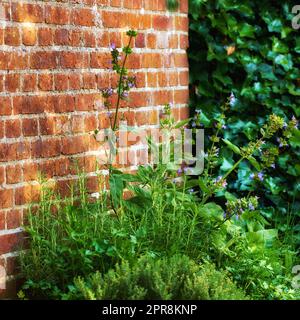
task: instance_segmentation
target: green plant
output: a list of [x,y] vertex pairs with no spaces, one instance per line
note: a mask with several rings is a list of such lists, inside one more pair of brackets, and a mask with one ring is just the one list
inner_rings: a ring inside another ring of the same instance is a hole
[[[194,91],[192,107],[203,111],[203,124],[208,135],[220,113],[218,107],[232,92],[232,100],[224,133],[224,138],[238,145],[244,145],[255,138],[260,129],[266,123],[270,113],[275,113],[286,121],[294,116],[299,117],[300,113],[299,102],[299,39],[296,35],[297,30],[293,30],[291,24],[292,16],[292,2],[288,1],[275,2],[268,0],[243,1],[229,0],[224,1],[190,0],[190,42],[189,57],[191,66],[190,79]],[[285,142],[280,139],[270,141],[260,156],[263,160],[266,156],[270,161],[274,155],[278,160],[264,164],[272,165],[265,168],[263,180],[257,176],[251,180],[252,166],[250,162],[242,162],[237,169],[237,174],[228,179],[228,190],[242,197],[255,191],[260,198],[260,203],[263,207],[262,214],[283,230],[291,227],[293,231],[293,242],[299,241],[300,181],[299,144],[300,133],[295,119],[293,136],[286,137]],[[234,164],[235,155],[229,147],[220,149],[221,166],[218,174],[222,176],[226,170]],[[292,214],[293,225],[287,223],[289,214]]]
[[126,261],[104,274],[98,273],[93,274],[86,279],[77,278],[74,282],[74,286],[66,297],[70,298],[96,300],[133,300],[140,299],[150,300],[154,299],[158,300],[187,299],[207,300],[232,299],[246,299],[246,296],[235,285],[224,272],[216,271],[213,265],[207,264],[201,265],[197,264],[186,256],[176,255],[169,258],[154,259],[148,256],[141,256],[132,266]]

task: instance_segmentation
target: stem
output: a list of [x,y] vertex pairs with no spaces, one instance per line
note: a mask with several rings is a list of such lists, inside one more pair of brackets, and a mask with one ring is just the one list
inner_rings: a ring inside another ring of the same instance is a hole
[[[116,129],[117,120],[119,108],[120,107],[121,95],[122,82],[124,75],[125,65],[128,57],[128,53],[126,53],[125,56],[121,70],[119,82],[118,87],[118,98],[117,102],[115,115],[114,122],[112,129],[114,132]],[[129,42],[127,48],[129,48],[130,47],[133,36],[130,36]]]

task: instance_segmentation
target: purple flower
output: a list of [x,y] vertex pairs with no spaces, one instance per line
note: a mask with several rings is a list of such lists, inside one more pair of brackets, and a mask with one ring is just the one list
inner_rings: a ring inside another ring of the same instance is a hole
[[122,92],[122,98],[127,98],[129,94],[127,91],[123,91],[125,92]]
[[250,177],[251,181],[252,180],[255,178],[255,174],[253,173],[251,173],[249,177]]
[[184,168],[184,173],[188,173],[189,172],[189,168],[187,167]]
[[110,47],[112,49],[110,50],[115,50],[116,48],[116,44],[114,43],[112,43]]
[[223,130],[227,129],[227,126],[226,125],[222,125],[222,129],[225,129]]
[[193,122],[192,125],[193,128],[196,127],[196,122]]
[[232,107],[236,104],[237,100],[233,92],[232,91],[229,100],[230,98],[230,106],[232,106]]
[[180,167],[177,171],[178,174],[182,174],[183,172],[183,171]]
[[227,184],[227,181],[225,179],[222,183],[222,187],[225,188],[226,188]]
[[250,203],[249,206],[249,210],[254,211],[255,210],[255,206],[254,208],[253,204]]
[[110,119],[112,117],[112,113],[109,111],[108,113],[107,111],[107,115]]
[[259,172],[257,175],[258,179],[261,181],[265,180],[264,179],[264,175],[263,172]]
[[189,192],[190,193],[192,193],[190,194],[194,193],[194,189],[190,189]]
[[102,94],[104,98],[108,98],[112,96],[113,92],[113,89],[111,88],[107,88],[102,90]]
[[292,118],[292,121],[296,122],[295,123],[294,128],[297,129],[298,129],[298,122],[296,118],[295,117],[294,115]]

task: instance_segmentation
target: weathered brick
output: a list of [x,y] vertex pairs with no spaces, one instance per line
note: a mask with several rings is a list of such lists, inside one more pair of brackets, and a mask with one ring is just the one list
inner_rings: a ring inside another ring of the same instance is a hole
[[12,4],[12,18],[14,21],[23,22],[35,23],[39,23],[44,21],[44,17],[43,10],[42,6],[37,4],[13,3]]
[[14,119],[16,120],[7,120],[5,123],[5,136],[8,138],[16,138],[20,136],[21,134],[21,121],[18,119]]
[[31,119],[23,119],[22,122],[22,132],[24,136],[37,136],[38,134],[38,123],[37,119],[33,119],[29,118]]
[[85,26],[93,26],[96,24],[95,17],[95,16],[92,10],[91,9],[87,9],[82,8],[78,9],[74,9],[71,16],[72,18],[72,23],[76,25]]
[[53,69],[57,67],[58,63],[58,56],[57,52],[45,52],[41,51],[41,52],[32,53],[30,57],[30,68],[35,69]]
[[4,235],[0,235],[0,255],[3,254],[10,252],[16,251],[16,250],[20,249],[22,236],[22,233],[18,232],[19,233],[13,233]]
[[19,29],[15,27],[6,27],[5,29],[4,38],[4,42],[6,45],[13,46],[19,46],[21,42],[21,37]]
[[12,207],[13,203],[13,189],[0,189],[0,207],[1,209],[5,208],[9,208]]
[[66,8],[59,7],[57,6],[47,5],[45,9],[45,15],[46,23],[53,24],[63,25],[64,24],[68,24],[70,20],[70,9]]
[[62,138],[62,154],[66,155],[70,155],[79,153],[86,152],[89,148],[89,137],[85,135],[85,136],[66,137]]
[[10,165],[6,167],[6,180],[7,184],[14,184],[20,182],[22,179],[22,174],[21,165]]

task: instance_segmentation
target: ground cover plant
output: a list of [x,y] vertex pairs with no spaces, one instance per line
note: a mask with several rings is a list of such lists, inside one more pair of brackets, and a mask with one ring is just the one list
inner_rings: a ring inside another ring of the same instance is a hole
[[[192,167],[184,162],[176,166],[162,163],[140,166],[135,174],[125,173],[115,168],[111,162],[107,166],[109,177],[109,190],[101,188],[98,193],[91,195],[86,188],[85,175],[80,175],[79,183],[72,188],[71,196],[63,198],[44,182],[39,206],[33,204],[28,217],[28,224],[24,226],[29,238],[29,246],[20,253],[21,276],[23,283],[18,298],[26,299],[175,299],[300,299],[299,290],[292,286],[293,275],[290,269],[299,262],[295,245],[289,241],[289,232],[281,233],[263,213],[260,199],[253,190],[244,195],[227,190],[229,180],[235,178],[240,166],[250,166],[253,181],[261,181],[265,169],[273,164],[280,155],[274,143],[278,138],[284,143],[293,137],[296,119],[270,113],[258,132],[246,143],[238,145],[226,135],[228,116],[235,101],[235,95],[228,95],[215,114],[212,122],[202,110],[198,110],[192,118],[177,123],[172,115],[172,108],[167,103],[161,114],[161,128],[171,132],[176,128],[185,131],[188,123],[195,134],[198,127],[210,124],[205,153],[195,156],[204,158],[205,168],[201,176],[189,176]],[[128,75],[126,60],[132,51],[130,47],[132,39],[138,33],[128,31],[129,43],[123,49],[123,56],[115,46],[111,48],[113,69],[119,76],[118,88],[107,88],[102,92],[111,122],[111,129],[113,133],[118,131],[118,111],[121,100],[127,101],[128,93],[134,85],[134,78]],[[162,152],[163,143],[149,140],[149,144]],[[230,165],[219,159],[224,151],[231,157]],[[99,170],[99,188],[107,177]],[[117,94],[117,105],[112,107],[111,102],[112,95]],[[172,140],[170,148],[172,154],[176,141]],[[261,152],[269,152],[262,157]],[[110,138],[105,142],[112,144]]]

